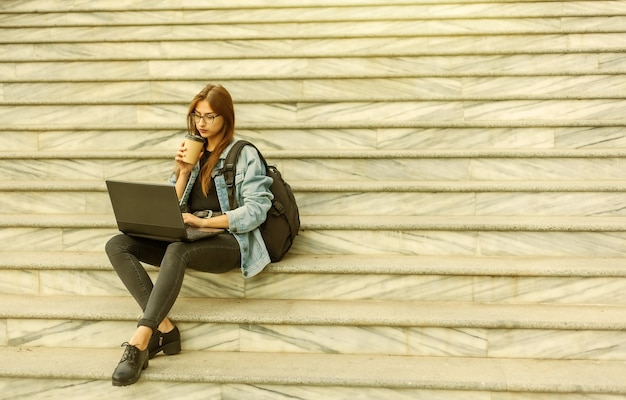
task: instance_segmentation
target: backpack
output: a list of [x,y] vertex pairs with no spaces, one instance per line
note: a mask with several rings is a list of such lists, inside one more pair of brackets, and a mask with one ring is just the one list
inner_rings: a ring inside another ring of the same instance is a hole
[[284,181],[278,169],[272,165],[268,165],[260,151],[250,142],[243,140],[239,140],[233,146],[227,155],[222,171],[226,181],[228,193],[230,208],[234,209],[238,207],[235,192],[235,185],[234,180],[237,160],[242,148],[247,145],[254,147],[257,151],[266,168],[266,175],[272,178],[273,182],[269,189],[274,196],[271,207],[267,213],[266,220],[259,228],[272,262],[276,262],[282,259],[292,245],[294,240],[298,233],[300,225],[299,212],[292,189],[288,183]]

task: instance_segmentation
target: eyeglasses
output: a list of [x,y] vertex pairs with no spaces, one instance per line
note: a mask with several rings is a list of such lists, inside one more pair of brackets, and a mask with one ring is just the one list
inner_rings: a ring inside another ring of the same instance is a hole
[[202,115],[194,112],[195,113],[188,114],[194,119],[195,123],[199,123],[201,119],[202,120],[208,125],[212,124],[214,122],[215,118],[222,116],[218,114],[206,114]]

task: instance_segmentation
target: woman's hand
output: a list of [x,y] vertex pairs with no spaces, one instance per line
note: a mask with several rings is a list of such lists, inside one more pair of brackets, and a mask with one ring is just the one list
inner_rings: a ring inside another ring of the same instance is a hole
[[193,227],[199,228],[206,227],[204,223],[208,220],[207,219],[198,217],[190,213],[182,213],[183,220],[186,225]]
[[187,149],[185,146],[185,142],[183,141],[180,146],[176,154],[175,160],[178,168],[181,174],[186,175],[188,176],[191,172],[194,166],[193,164],[190,164],[183,161],[183,158]]
[[216,217],[206,218],[201,218],[194,215],[190,213],[182,213],[183,220],[185,224],[192,227],[201,228],[214,228],[229,229],[229,222],[227,214],[222,214]]

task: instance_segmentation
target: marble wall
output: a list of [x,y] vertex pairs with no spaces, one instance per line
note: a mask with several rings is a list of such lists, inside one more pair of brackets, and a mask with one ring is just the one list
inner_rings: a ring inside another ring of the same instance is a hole
[[[183,347],[196,362],[220,353],[348,354],[434,357],[438,360],[515,359],[621,361],[626,357],[621,309],[626,303],[626,281],[622,275],[589,265],[571,274],[521,273],[522,268],[506,262],[513,258],[552,258],[621,259],[626,253],[626,234],[621,226],[626,207],[623,185],[626,101],[625,2],[439,2],[399,0],[387,5],[374,0],[341,6],[334,0],[275,1],[239,0],[234,8],[232,1],[136,0],[127,12],[128,1],[0,1],[0,119],[4,127],[0,140],[0,252],[16,261],[18,253],[40,256],[32,265],[4,260],[0,269],[0,348],[54,350],[83,358],[86,347],[100,355],[120,345],[120,333],[132,330],[139,312],[108,264],[75,262],[83,254],[101,254],[105,242],[117,232],[103,183],[107,179],[163,181],[172,172],[174,152],[184,134],[188,100],[208,81],[222,82],[235,97],[238,135],[257,143],[295,188],[304,226],[291,251],[311,264],[289,271],[271,270],[245,282],[238,270],[218,276],[188,272],[174,315],[183,333]],[[109,375],[101,366],[80,374],[35,381],[33,372],[0,377],[0,398],[137,397],[149,387],[152,399],[171,398],[173,392],[191,399],[319,399],[428,399],[513,400],[529,398],[523,391],[491,391],[478,386],[468,393],[445,388],[362,388],[357,380],[348,385],[244,384],[233,378],[223,383],[201,383],[160,372],[161,358],[139,384],[111,393]],[[446,267],[426,273],[354,272],[372,255],[387,257],[421,256],[501,259],[506,272],[452,274]],[[532,399],[616,400],[622,395],[533,393]],[[332,255],[342,267],[320,273],[313,268],[318,255]],[[369,320],[359,321],[349,307],[367,303]],[[500,305],[502,311],[482,310],[483,305]],[[41,260],[58,257],[54,266]]]

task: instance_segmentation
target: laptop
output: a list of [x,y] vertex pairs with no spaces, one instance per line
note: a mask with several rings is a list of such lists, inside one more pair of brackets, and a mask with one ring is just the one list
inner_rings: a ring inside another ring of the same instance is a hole
[[175,187],[169,184],[146,183],[106,180],[107,188],[119,230],[127,235],[172,242],[177,241],[193,241],[210,237],[223,233],[225,229],[209,228],[197,228],[186,226],[183,220]]

